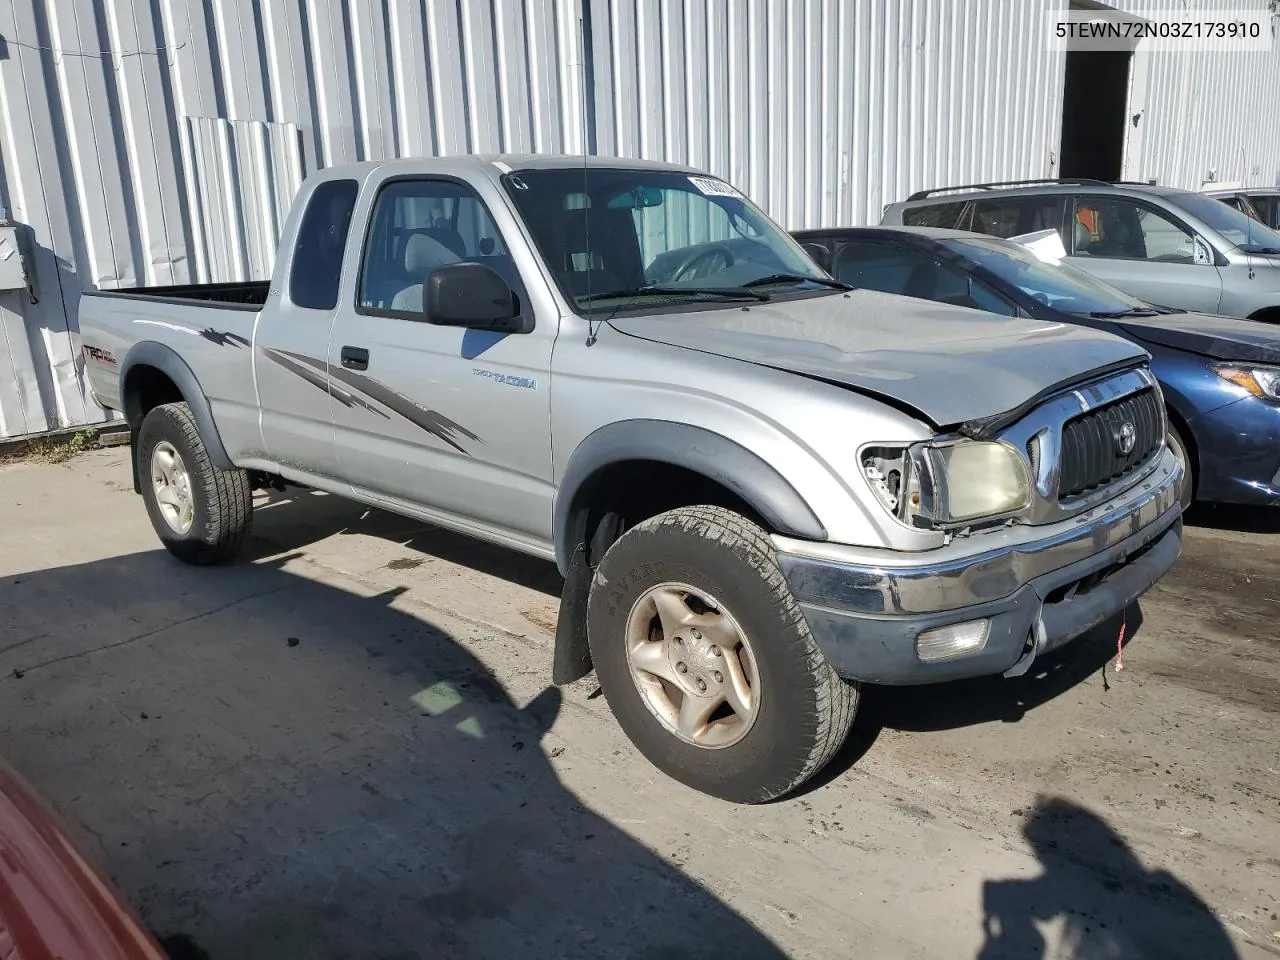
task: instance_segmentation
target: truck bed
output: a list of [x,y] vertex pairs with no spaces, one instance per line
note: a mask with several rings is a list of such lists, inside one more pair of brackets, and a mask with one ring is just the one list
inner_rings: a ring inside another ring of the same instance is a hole
[[249,281],[245,282],[138,287],[124,289],[91,291],[88,295],[95,296],[130,298],[143,298],[164,302],[172,302],[193,306],[208,305],[229,306],[259,310],[265,303],[270,285],[270,281]]
[[86,377],[99,403],[108,408],[122,409],[119,377],[122,365],[132,347],[143,341],[172,350],[192,371],[213,408],[232,406],[226,418],[234,424],[241,414],[251,418],[251,399],[255,396],[249,347],[270,286],[268,281],[254,282],[157,286],[105,291],[86,291],[79,304],[79,321]]

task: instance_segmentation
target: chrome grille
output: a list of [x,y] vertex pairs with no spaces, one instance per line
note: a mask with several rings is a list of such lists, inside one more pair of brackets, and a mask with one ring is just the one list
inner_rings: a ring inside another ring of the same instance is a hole
[[[1145,464],[1160,447],[1163,440],[1163,419],[1160,398],[1154,389],[1146,389],[1072,419],[1063,424],[1059,500],[1071,499],[1114,483]],[[1130,427],[1133,432],[1133,447],[1126,452],[1121,437]]]

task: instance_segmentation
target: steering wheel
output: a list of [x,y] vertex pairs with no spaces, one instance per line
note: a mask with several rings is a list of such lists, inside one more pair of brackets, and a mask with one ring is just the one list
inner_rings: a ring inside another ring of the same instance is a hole
[[696,251],[680,262],[670,275],[672,281],[704,278],[727,269],[736,261],[729,247],[718,244],[712,247]]

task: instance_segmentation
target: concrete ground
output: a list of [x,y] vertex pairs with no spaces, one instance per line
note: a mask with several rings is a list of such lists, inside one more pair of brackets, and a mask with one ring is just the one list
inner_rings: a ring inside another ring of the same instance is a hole
[[552,567],[317,493],[264,500],[247,562],[216,569],[187,569],[162,551],[129,484],[128,450],[95,452],[60,465],[26,463],[0,468],[0,751],[64,814],[96,860],[179,958],[627,957],[784,956],[813,958],[1262,957],[1280,954],[1280,517],[1209,511],[1190,527],[1182,563],[1129,617],[1124,671],[1113,670],[1116,623],[1041,663],[1028,678],[907,690],[867,689],[854,738],[821,782],[800,796],[762,807],[738,808],[691,792],[656,773],[621,736],[591,678],[561,692],[547,686],[558,583]]

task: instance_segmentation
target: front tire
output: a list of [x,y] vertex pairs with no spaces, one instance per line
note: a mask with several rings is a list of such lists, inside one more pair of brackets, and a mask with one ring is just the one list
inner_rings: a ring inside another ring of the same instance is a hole
[[152,525],[166,548],[179,559],[194,565],[218,564],[231,560],[246,540],[252,521],[251,484],[244,470],[220,470],[212,464],[188,404],[184,402],[159,405],[147,413],[140,427],[135,453],[141,490]]
[[589,645],[601,687],[620,726],[640,751],[665,774],[702,792],[735,802],[765,802],[791,792],[819,771],[843,744],[852,725],[859,688],[840,679],[824,658],[776,562],[769,538],[761,528],[727,509],[701,505],[660,514],[631,529],[612,545],[596,569],[588,604]]

